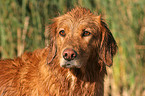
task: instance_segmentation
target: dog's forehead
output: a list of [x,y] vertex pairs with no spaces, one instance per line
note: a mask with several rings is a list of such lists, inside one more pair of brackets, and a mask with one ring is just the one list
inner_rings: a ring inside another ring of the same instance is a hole
[[96,17],[92,16],[84,16],[77,18],[72,17],[71,15],[65,14],[65,15],[60,16],[62,17],[58,17],[57,23],[58,27],[57,25],[58,28],[63,27],[68,27],[72,28],[73,27],[78,27],[83,26],[86,27],[84,26],[88,27],[90,26],[91,27],[93,25],[98,25],[99,23],[99,22]]
[[95,30],[99,28],[100,26],[101,16],[94,15],[90,10],[83,8],[77,8],[73,9],[65,14],[55,18],[54,21],[55,21],[57,25],[55,26],[57,26],[57,30],[60,31],[61,28],[62,30],[62,28],[66,30],[67,29],[71,31],[74,30],[72,31],[77,30],[83,30],[87,28],[95,29]]
[[[64,28],[66,30],[70,30],[66,32],[74,32],[72,33],[76,32],[79,33],[77,32],[82,32],[82,30],[84,30],[88,28],[93,29],[91,30],[96,30],[100,29],[100,25],[98,20],[96,18],[92,17],[85,17],[77,18],[77,19],[73,17],[69,16],[65,16],[65,14],[63,18],[62,17],[57,26],[57,30],[60,31],[60,29]],[[91,32],[95,33],[98,31],[93,31]]]

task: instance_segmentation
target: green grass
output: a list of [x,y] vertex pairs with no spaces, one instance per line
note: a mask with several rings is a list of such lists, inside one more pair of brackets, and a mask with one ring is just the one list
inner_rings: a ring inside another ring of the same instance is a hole
[[20,55],[25,51],[33,51],[34,49],[41,48],[45,47],[48,43],[48,34],[44,34],[45,32],[45,25],[49,25],[51,23],[50,19],[57,16],[65,13],[72,8],[76,6],[80,6],[88,8],[96,14],[101,14],[106,21],[116,40],[119,48],[117,54],[114,59],[113,72],[113,79],[114,81],[112,86],[116,86],[117,93],[121,94],[125,94],[125,92],[130,96],[141,96],[145,88],[145,75],[142,73],[145,73],[145,34],[145,0],[87,0],[0,0],[0,58],[13,58]]

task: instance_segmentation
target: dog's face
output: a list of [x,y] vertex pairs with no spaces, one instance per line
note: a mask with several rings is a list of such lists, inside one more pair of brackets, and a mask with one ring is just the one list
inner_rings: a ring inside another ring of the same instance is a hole
[[[66,18],[66,22],[65,20],[60,27],[59,26],[57,31],[58,37],[57,41],[59,48],[59,52],[61,52],[57,54],[60,54],[60,66],[65,67],[72,68],[70,67],[75,67],[80,68],[88,58],[88,56],[90,52],[90,50],[88,50],[91,42],[91,40],[93,36],[92,34],[93,28],[90,28],[89,25],[88,20],[85,20],[85,22],[82,20],[75,20],[77,21],[71,20],[68,18],[67,20]],[[85,61],[84,59],[85,57]]]
[[63,16],[64,20],[62,19],[60,23],[58,24],[59,26],[57,28],[57,46],[59,51],[58,52],[60,53],[58,53],[60,57],[60,66],[63,67],[71,68],[74,67],[79,68],[83,66],[84,63],[84,66],[88,59],[91,54],[93,44],[92,46],[92,44],[96,39],[94,37],[94,33],[97,32],[97,28],[96,24],[94,22],[93,18],[88,17],[84,18],[80,18],[76,19],[70,16],[68,17]]
[[[72,68],[80,68],[86,65],[91,56],[92,59],[98,58],[96,57],[99,56],[99,51],[104,50],[106,49],[101,48],[103,49],[99,48],[102,47],[104,41],[102,41],[104,37],[102,39],[102,35],[106,33],[102,33],[103,30],[104,32],[105,26],[102,26],[101,22],[101,18],[102,17],[93,15],[89,10],[83,9],[79,9],[80,8],[76,9],[75,11],[75,9],[68,13],[62,16],[55,18],[55,22],[53,26],[55,26],[54,30],[52,31],[55,31],[54,35],[57,48],[57,53],[59,60],[60,65],[61,67]],[[104,54],[106,53],[101,53]],[[111,52],[110,54],[112,55]],[[114,41],[113,43],[115,43]]]

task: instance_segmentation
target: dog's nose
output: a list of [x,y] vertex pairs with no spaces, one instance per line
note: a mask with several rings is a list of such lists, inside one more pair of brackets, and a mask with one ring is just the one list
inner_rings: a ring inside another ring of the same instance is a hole
[[70,61],[77,57],[77,52],[74,50],[70,48],[66,49],[63,51],[63,58],[68,61]]

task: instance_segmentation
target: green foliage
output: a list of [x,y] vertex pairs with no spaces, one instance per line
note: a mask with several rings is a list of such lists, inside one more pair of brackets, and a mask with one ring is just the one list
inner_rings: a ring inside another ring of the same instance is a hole
[[[134,96],[140,96],[144,92],[145,86],[145,75],[142,73],[145,72],[145,36],[145,0],[0,0],[0,58],[12,58],[20,55],[25,51],[33,51],[34,49],[41,48],[45,47],[48,43],[49,31],[48,34],[45,34],[45,26],[49,25],[51,23],[51,19],[57,16],[65,13],[72,8],[76,6],[80,6],[88,8],[96,14],[101,14],[106,21],[116,40],[118,44],[118,52],[114,59],[113,73],[113,77],[118,90],[122,90],[121,88],[126,91],[129,95]],[[122,91],[119,91],[120,94],[123,94]]]

